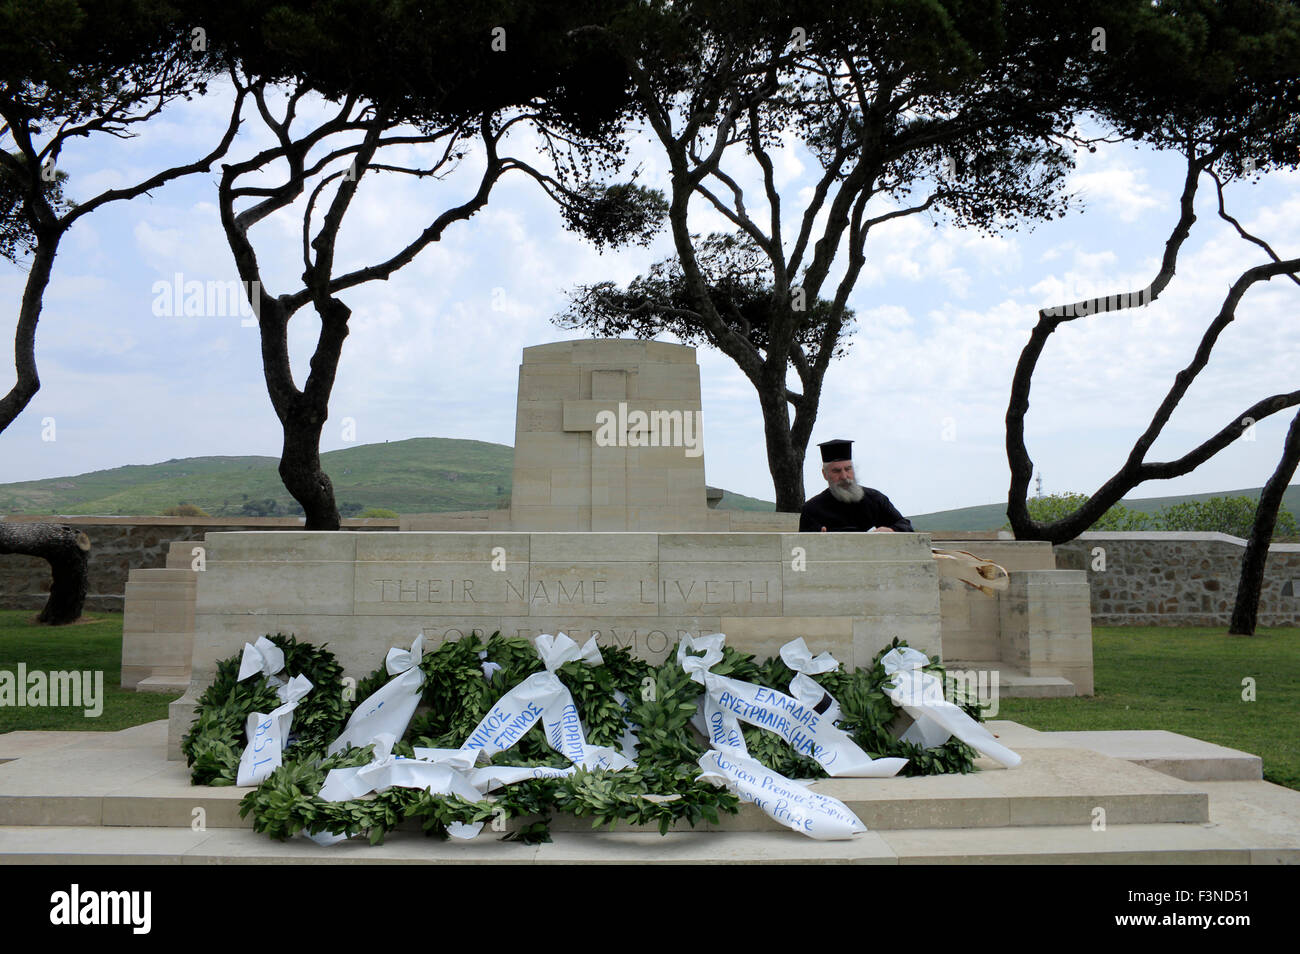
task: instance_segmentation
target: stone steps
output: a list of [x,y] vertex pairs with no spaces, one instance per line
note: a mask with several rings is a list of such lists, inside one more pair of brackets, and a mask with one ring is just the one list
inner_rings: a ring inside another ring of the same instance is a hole
[[503,841],[488,832],[469,842],[441,842],[413,831],[392,831],[382,846],[371,846],[362,839],[323,849],[301,837],[280,843],[248,831],[225,829],[86,827],[0,827],[0,864],[377,864],[410,863],[620,864],[827,863],[878,864],[1213,864],[1300,863],[1300,848],[1277,849],[1249,841],[1233,830],[1207,823],[1196,825],[1122,825],[1095,832],[1089,826],[873,831],[847,841],[817,842],[787,830],[775,832],[672,832],[665,836],[644,832],[555,832],[553,843],[532,846]]
[[[980,760],[981,771],[972,775],[887,779],[825,779],[812,783],[814,789],[842,800],[869,828],[908,829],[1064,825],[1089,823],[1095,810],[1102,809],[1113,824],[1204,822],[1208,819],[1208,796],[1187,783],[1090,750],[1031,748],[1020,767],[1009,771],[988,760]],[[238,817],[238,804],[247,788],[191,786],[185,764],[161,758],[166,724],[158,722],[91,740],[81,733],[75,743],[52,750],[32,751],[0,770],[0,825],[113,826],[189,825],[196,809],[202,809],[208,828],[247,827],[252,823]],[[722,818],[720,830],[778,830],[782,828],[753,806],[745,806],[739,815]],[[581,831],[591,824],[583,819],[556,818],[555,827]]]
[[1197,739],[1162,730],[1115,731],[1042,732],[1008,721],[991,720],[986,724],[1009,748],[1022,753],[1028,749],[1065,747],[1086,749],[1143,766],[1186,781],[1257,781],[1263,778],[1262,761],[1258,756]]
[[[251,820],[239,818],[238,803],[248,789],[191,787],[185,766],[164,759],[165,721],[111,733],[14,732],[0,738],[0,862],[351,862],[478,861],[531,863],[597,861],[941,863],[955,862],[1244,863],[1262,861],[1300,863],[1300,793],[1255,780],[1231,780],[1243,770],[1242,754],[1169,733],[1040,733],[1007,721],[989,724],[1025,761],[1012,771],[982,759],[975,775],[884,779],[826,779],[813,783],[816,789],[845,801],[870,830],[848,842],[813,842],[778,825],[753,807],[693,830],[684,824],[667,835],[625,827],[593,833],[589,818],[553,817],[554,845],[528,846],[502,841],[489,829],[470,843],[442,843],[424,837],[413,822],[379,848],[350,843],[325,849],[299,839],[281,845],[251,831]],[[1195,783],[1084,746],[1132,750],[1141,759],[1205,777]],[[1150,759],[1156,740],[1142,736],[1164,735],[1169,759]]]
[[[1060,754],[1043,750],[1010,775],[993,767],[984,775],[878,780],[820,780],[811,787],[841,799],[870,829],[987,828],[1088,824],[1099,808],[1111,824],[1197,823],[1209,820],[1207,794],[1145,769],[1133,774],[1118,771],[1125,763],[1087,752],[1087,774],[1057,773]],[[132,780],[118,788],[69,792],[41,771],[35,784],[11,784],[0,774],[0,825],[101,826],[189,826],[200,808],[207,828],[250,828],[251,820],[239,818],[238,803],[250,789],[190,786],[183,765],[169,763],[158,775]],[[782,827],[748,804],[735,816],[724,816],[713,829],[727,831],[781,831]],[[558,830],[584,831],[591,826],[587,819],[558,816],[551,825]],[[1010,791],[999,782],[1016,781]]]
[[1078,694],[1077,687],[1070,680],[1058,675],[1047,675],[1033,676],[1001,661],[977,661],[945,660],[945,668],[949,671],[998,672],[998,694],[1010,698],[1056,698],[1073,697]]
[[151,692],[169,694],[181,694],[188,690],[190,683],[189,672],[159,673],[157,668],[154,668],[155,675],[140,680],[134,688],[139,692]]

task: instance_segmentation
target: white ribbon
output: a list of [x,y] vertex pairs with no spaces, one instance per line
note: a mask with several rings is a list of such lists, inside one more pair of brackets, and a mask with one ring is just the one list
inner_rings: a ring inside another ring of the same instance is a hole
[[562,632],[557,635],[539,635],[534,642],[534,646],[547,671],[552,673],[566,663],[580,659],[591,665],[603,665],[603,660],[594,635],[580,647],[577,642]]
[[580,658],[596,664],[602,661],[593,636],[581,649],[574,641],[562,633],[555,636],[540,635],[535,644],[546,670],[529,676],[499,699],[475,728],[462,746],[462,750],[477,749],[490,756],[510,748],[541,720],[547,744],[577,765],[590,769],[618,770],[633,763],[610,747],[589,745],[571,694],[553,670],[571,660]]
[[265,636],[260,636],[255,644],[245,643],[243,649],[237,681],[241,681],[260,672],[268,678],[272,678],[284,668],[285,661],[283,651]]
[[[713,674],[704,665],[715,655],[720,660],[721,652],[719,647],[716,654],[707,650],[704,657],[685,656],[683,665],[694,680],[702,682],[712,705],[706,715],[711,724],[715,721],[729,737],[728,716],[774,732],[782,737],[800,754],[813,758],[833,777],[894,777],[908,761],[900,758],[870,759],[847,734],[828,719],[797,699],[775,690]],[[714,742],[717,734],[711,731],[709,737],[711,742],[734,753],[743,750],[741,746]]]
[[485,793],[491,792],[510,784],[536,778],[553,778],[570,776],[577,771],[577,766],[570,766],[566,768],[557,768],[545,766],[486,766],[469,771],[469,780],[474,787]]
[[364,767],[358,772],[358,781],[367,785],[378,794],[392,787],[421,789],[436,794],[458,796],[472,802],[477,801],[482,797],[482,793],[472,786],[463,772],[453,764],[394,756],[390,754],[385,758]]
[[729,788],[744,801],[755,804],[774,820],[817,840],[844,840],[868,829],[852,811],[837,799],[816,793],[807,787],[770,770],[758,762],[730,751],[725,752],[715,749],[700,757],[701,778]]
[[389,651],[386,658],[386,670],[395,677],[356,707],[342,733],[328,748],[328,753],[333,754],[350,746],[362,747],[372,742],[381,734],[387,734],[398,740],[403,736],[420,700],[424,677],[419,665],[423,655],[424,637],[422,632],[414,641],[409,651],[394,648]]
[[463,771],[470,771],[476,766],[478,753],[476,751],[459,749],[423,747],[413,747],[414,758],[423,760],[451,765]]
[[390,649],[386,655],[385,663],[387,672],[393,676],[402,674],[419,665],[422,659],[425,640],[422,630],[413,642],[412,646],[409,651],[395,647]]
[[792,671],[814,675],[834,671],[840,663],[826,650],[814,657],[803,639],[799,637],[783,645],[779,652],[782,659]]
[[804,705],[821,714],[833,724],[838,723],[843,715],[837,700],[811,677],[815,675],[835,670],[840,663],[826,650],[814,657],[801,636],[781,647],[780,656],[789,668],[796,673],[790,684],[790,693]]
[[988,729],[974,720],[959,707],[944,698],[942,682],[936,675],[922,671],[930,658],[915,649],[899,647],[882,657],[882,665],[892,678],[892,685],[885,684],[891,699],[914,719],[914,726],[901,738],[931,747],[944,744],[950,736],[955,736],[981,753],[1010,768],[1020,765],[1021,757],[998,742]]
[[246,724],[248,743],[241,756],[236,782],[240,786],[258,785],[282,764],[282,753],[289,735],[294,711],[300,701],[314,687],[304,675],[297,675],[286,685],[276,688],[282,704],[268,714],[254,712],[248,716]]
[[[706,691],[700,695],[692,722],[713,747],[748,756],[748,752],[739,723],[734,713],[721,707],[713,693]],[[725,638],[725,634],[717,633],[697,638],[685,635],[678,644],[677,662],[694,681],[704,683],[704,677],[712,667],[723,658],[722,648]],[[703,655],[693,655],[692,650],[702,650]]]
[[930,663],[929,657],[925,653],[910,647],[898,647],[881,657],[881,664],[887,675],[893,675],[901,671],[908,671],[922,668]]
[[585,768],[617,770],[632,764],[612,748],[588,745],[572,696],[557,676],[550,672],[540,672],[530,676],[497,701],[476,727],[462,746],[462,750],[481,750],[489,757],[512,747],[540,720],[548,745],[574,763]]
[[[392,745],[401,738],[419,700],[423,676],[418,666],[423,653],[423,633],[418,637],[409,652],[394,648],[387,654],[386,667],[395,678],[359,706],[341,736],[330,747],[331,754],[350,745],[375,744],[375,758],[368,766],[331,770],[318,796],[327,801],[343,801],[392,787],[410,787],[476,801],[499,787],[532,778],[561,777],[573,774],[578,768],[618,770],[633,763],[611,747],[589,745],[570,692],[553,672],[569,660],[582,659],[594,665],[603,662],[594,637],[581,647],[563,633],[538,637],[535,646],[547,670],[530,676],[500,698],[459,749],[416,748],[414,760],[391,756]],[[498,766],[475,767],[478,760],[511,748],[540,720],[549,745],[575,763],[569,768]],[[449,824],[448,833],[457,838],[472,838],[482,829],[482,823],[469,825]],[[327,832],[309,836],[320,845],[329,845],[345,839]],[[484,662],[485,677],[491,679],[490,664]]]
[[[479,801],[485,793],[472,784],[465,771],[473,765],[473,756],[458,750],[438,749],[416,749],[417,758],[410,759],[390,754],[396,739],[390,734],[382,732],[373,739],[375,758],[365,766],[330,770],[317,796],[326,801],[335,802],[360,798],[372,792],[379,793],[393,787],[422,789],[436,795],[454,795],[471,802]],[[464,840],[475,837],[483,827],[482,821],[471,825],[457,822],[447,825],[450,837]],[[345,840],[347,836],[324,831],[307,836],[321,846],[329,846]]]
[[[588,769],[616,770],[630,766],[635,754],[635,736],[632,737],[632,757],[605,746],[590,746],[585,739],[585,728],[581,723],[570,693],[560,680],[554,677],[559,690],[543,710],[542,721],[549,744],[576,764]],[[534,646],[548,673],[552,674],[567,662],[581,660],[592,666],[603,665],[603,658],[594,635],[580,646],[563,632],[553,636],[545,634],[537,636]],[[615,690],[615,698],[622,704],[627,698]],[[626,723],[622,744],[626,748],[628,731]]]
[[565,688],[551,672],[540,672],[529,676],[497,701],[476,727],[462,746],[462,750],[478,749],[490,756],[510,748],[542,718],[545,708],[552,703],[559,689]]

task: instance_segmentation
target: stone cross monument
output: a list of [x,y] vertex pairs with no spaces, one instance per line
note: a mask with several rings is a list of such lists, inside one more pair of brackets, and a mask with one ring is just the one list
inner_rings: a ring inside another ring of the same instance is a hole
[[519,380],[513,485],[510,514],[511,529],[616,531],[700,529],[706,518],[700,379],[694,348],[652,341],[626,340],[581,340],[524,348]]

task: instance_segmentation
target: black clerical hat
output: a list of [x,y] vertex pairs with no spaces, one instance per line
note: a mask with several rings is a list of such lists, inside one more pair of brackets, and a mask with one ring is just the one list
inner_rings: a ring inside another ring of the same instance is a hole
[[836,439],[819,444],[823,463],[827,463],[843,461],[848,461],[852,459],[851,447],[853,442],[849,440]]

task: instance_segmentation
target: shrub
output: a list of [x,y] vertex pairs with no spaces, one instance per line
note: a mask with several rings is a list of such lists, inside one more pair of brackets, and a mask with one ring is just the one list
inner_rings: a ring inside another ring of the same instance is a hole
[[[1030,516],[1039,523],[1050,523],[1070,515],[1090,498],[1082,493],[1068,492],[1029,499],[1027,503]],[[1137,531],[1155,529],[1151,515],[1116,504],[1107,510],[1089,529],[1101,531]]]
[[[1242,538],[1249,538],[1253,527],[1258,501],[1245,496],[1232,497],[1215,497],[1202,501],[1188,501],[1163,508],[1157,516],[1159,529],[1177,531],[1221,532]],[[1297,534],[1297,523],[1293,514],[1285,508],[1279,508],[1274,533],[1275,538],[1280,536],[1291,537]]]
[[164,510],[161,515],[166,516],[211,517],[211,515],[201,508],[196,505],[187,503],[183,503],[176,506],[170,507]]

